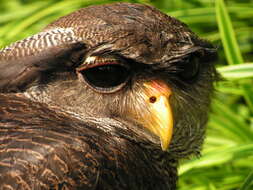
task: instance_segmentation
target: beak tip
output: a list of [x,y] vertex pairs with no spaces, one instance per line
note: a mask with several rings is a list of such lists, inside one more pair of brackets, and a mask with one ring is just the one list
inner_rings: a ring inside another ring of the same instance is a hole
[[161,148],[163,151],[167,151],[169,147],[169,143],[170,145],[169,141],[161,139]]

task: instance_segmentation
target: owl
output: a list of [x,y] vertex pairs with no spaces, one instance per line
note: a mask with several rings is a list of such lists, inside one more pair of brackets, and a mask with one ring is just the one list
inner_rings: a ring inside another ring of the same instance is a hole
[[216,55],[216,48],[196,35],[183,23],[148,5],[128,3],[115,3],[87,7],[74,12],[53,22],[40,32],[23,40],[15,42],[0,51],[0,190],[88,190],[92,189],[105,190],[176,190],[178,161],[199,154],[204,139],[210,101],[214,90],[213,83],[219,78],[214,66]]

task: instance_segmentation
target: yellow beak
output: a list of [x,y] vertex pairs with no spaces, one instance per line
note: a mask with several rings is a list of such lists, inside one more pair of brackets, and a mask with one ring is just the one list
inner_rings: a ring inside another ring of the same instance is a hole
[[173,116],[171,106],[169,100],[171,93],[171,91],[169,87],[164,83],[160,81],[153,81],[143,84],[146,88],[144,92],[148,105],[149,103],[148,107],[150,111],[150,115],[147,117],[143,123],[145,127],[149,128],[148,129],[159,137],[160,137],[161,145],[162,150],[165,151],[167,150],[171,141],[172,136],[173,132]]
[[157,101],[152,104],[151,107],[152,118],[153,122],[149,122],[149,124],[147,124],[147,127],[154,133],[158,136],[160,137],[161,145],[163,151],[164,149],[164,151],[168,149],[172,136],[173,128],[173,120],[171,107],[169,103],[168,98],[164,96],[161,96],[157,98]]

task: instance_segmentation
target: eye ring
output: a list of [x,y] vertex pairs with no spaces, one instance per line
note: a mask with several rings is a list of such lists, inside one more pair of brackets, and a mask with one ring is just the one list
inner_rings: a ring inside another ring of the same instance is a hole
[[123,64],[115,63],[116,62],[112,63],[94,65],[93,67],[77,69],[77,73],[79,78],[85,82],[90,88],[99,93],[110,94],[110,93],[114,93],[122,89],[128,82],[130,78],[130,68]]

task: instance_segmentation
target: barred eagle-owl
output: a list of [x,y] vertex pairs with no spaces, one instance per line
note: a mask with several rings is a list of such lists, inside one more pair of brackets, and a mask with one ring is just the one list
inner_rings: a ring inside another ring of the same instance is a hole
[[208,42],[199,38],[183,23],[147,5],[126,3],[115,3],[84,8],[63,17],[50,24],[41,32],[25,39],[14,43],[0,51],[0,189],[28,190],[59,189],[79,190],[92,189],[171,190],[176,188],[178,161],[191,155],[198,154],[204,137],[207,114],[213,89],[213,82],[218,78],[212,61],[215,57],[215,48]]

